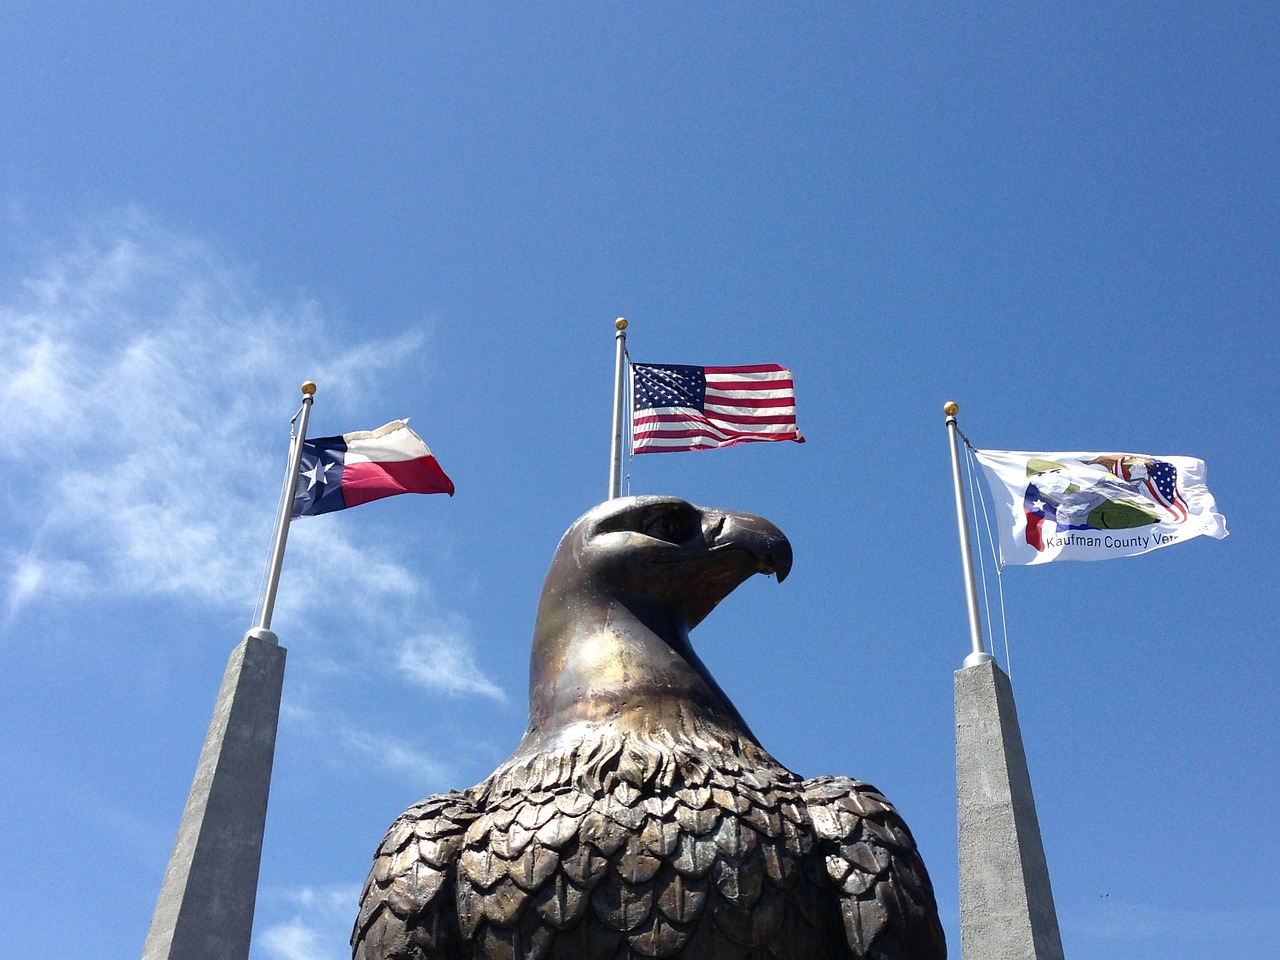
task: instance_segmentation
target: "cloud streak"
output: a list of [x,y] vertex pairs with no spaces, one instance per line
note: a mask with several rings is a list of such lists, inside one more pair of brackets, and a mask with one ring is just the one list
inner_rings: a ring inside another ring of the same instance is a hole
[[250,310],[235,291],[239,277],[200,245],[169,234],[135,214],[87,239],[24,281],[19,295],[0,307],[0,414],[15,440],[0,454],[14,463],[41,463],[40,476],[8,492],[23,500],[27,549],[12,549],[9,558],[9,610],[39,598],[96,591],[137,595],[181,594],[219,605],[246,603],[245,568],[257,566],[272,518],[261,494],[273,487],[271,453],[252,440],[277,434],[257,411],[267,406],[273,383],[287,367],[281,347],[299,312]]
[[414,783],[440,782],[450,778],[452,771],[448,764],[428,756],[402,738],[361,728],[337,711],[320,712],[297,704],[286,703],[282,707],[282,717],[296,728],[311,737],[322,739],[356,755],[366,764],[403,777]]
[[352,885],[306,886],[288,890],[269,892],[270,899],[288,905],[293,915],[286,921],[272,924],[255,937],[251,951],[251,960],[344,960],[351,955],[346,945],[360,887]]
[[444,630],[410,637],[401,645],[397,663],[401,674],[412,682],[427,689],[453,696],[471,694],[483,696],[501,702],[507,701],[504,692],[485,677],[475,663],[468,643],[460,630]]
[[[250,619],[271,536],[286,447],[286,411],[299,399],[295,385],[309,375],[321,382],[335,406],[355,406],[380,383],[403,375],[421,339],[416,334],[335,344],[315,303],[271,305],[257,294],[248,275],[204,243],[169,232],[136,210],[96,225],[0,297],[0,419],[9,435],[0,455],[7,478],[0,490],[5,515],[0,521],[0,601],[11,622],[26,610],[53,603],[91,603],[97,598],[164,598]],[[476,666],[456,617],[433,609],[430,584],[411,571],[393,547],[379,546],[366,530],[312,522],[295,524],[290,536],[291,562],[277,612],[277,623],[320,608],[345,636],[381,635],[419,651],[412,669],[390,662],[382,668],[400,679],[455,695],[503,696]],[[437,616],[447,625],[423,640],[410,639]]]

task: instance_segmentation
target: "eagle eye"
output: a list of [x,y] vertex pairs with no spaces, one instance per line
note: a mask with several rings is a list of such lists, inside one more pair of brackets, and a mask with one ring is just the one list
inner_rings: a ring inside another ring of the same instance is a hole
[[680,543],[691,537],[697,529],[697,520],[691,511],[676,508],[652,511],[640,521],[639,532],[649,537],[673,543]]

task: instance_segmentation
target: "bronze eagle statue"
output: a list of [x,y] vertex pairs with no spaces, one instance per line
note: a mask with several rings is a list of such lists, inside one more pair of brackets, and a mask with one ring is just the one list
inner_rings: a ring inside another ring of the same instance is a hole
[[760,517],[694,506],[675,497],[643,496],[609,500],[578,519],[561,540],[544,584],[532,644],[528,730],[515,753],[477,787],[428,797],[398,818],[381,843],[365,885],[352,937],[354,960],[623,960],[676,957],[703,960],[844,960],[941,960],[947,952],[930,881],[905,822],[875,787],[844,777],[799,778],[766,752],[690,646],[689,633],[729,593],[756,572],[786,577],[792,561],[790,544],[777,528]]

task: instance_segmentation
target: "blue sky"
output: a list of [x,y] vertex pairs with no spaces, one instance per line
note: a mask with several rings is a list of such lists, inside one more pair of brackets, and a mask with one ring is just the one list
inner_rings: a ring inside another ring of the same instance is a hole
[[634,360],[698,364],[779,362],[793,369],[806,442],[635,459],[629,489],[761,513],[791,536],[797,561],[787,583],[748,582],[694,633],[695,646],[767,747],[800,774],[851,774],[880,786],[911,823],[934,879],[953,955],[959,956],[952,675],[969,649],[941,403],[959,401],[961,425],[978,446],[1200,456],[1232,534],[1122,561],[1010,569],[1003,578],[1009,633],[992,624],[995,651],[1014,681],[1066,951],[1074,959],[1274,958],[1280,950],[1275,590],[1280,522],[1247,491],[1276,474],[1280,10],[1268,3],[933,6],[907,13],[890,5],[226,3],[214,9],[15,0],[0,39],[0,395],[0,644],[0,958],[40,956],[71,927],[86,957],[139,955],[223,668],[253,615],[299,382],[318,382],[313,435],[368,429],[408,415],[459,487],[457,497],[399,497],[294,525],[275,624],[289,657],[256,920],[253,960],[340,959],[371,853],[392,818],[427,793],[477,783],[511,752],[524,729],[529,631],[545,567],[564,528],[606,494],[614,316],[627,315]]

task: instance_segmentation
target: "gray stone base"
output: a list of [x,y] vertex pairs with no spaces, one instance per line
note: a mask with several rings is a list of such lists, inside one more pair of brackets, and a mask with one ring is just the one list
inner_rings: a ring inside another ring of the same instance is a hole
[[231,654],[142,955],[143,960],[247,960],[249,949],[286,654],[268,630],[252,632]]
[[963,960],[1063,960],[1063,950],[1027,765],[1010,682],[994,661],[970,666],[955,673],[960,910]]

